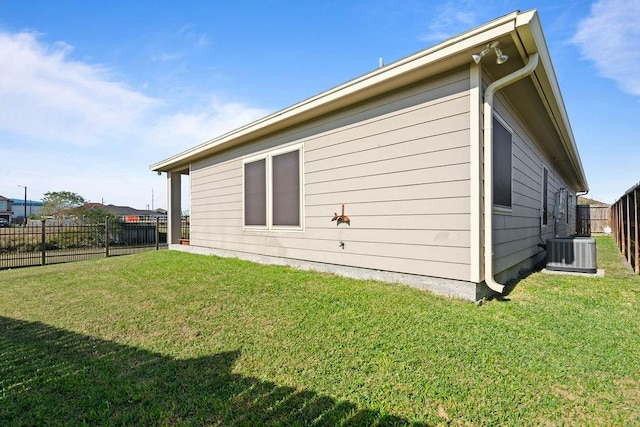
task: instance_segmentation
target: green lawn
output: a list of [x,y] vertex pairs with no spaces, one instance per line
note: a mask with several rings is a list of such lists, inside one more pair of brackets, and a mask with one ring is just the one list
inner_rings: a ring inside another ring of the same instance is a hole
[[163,251],[52,266],[0,271],[0,425],[184,425],[404,425],[640,425],[640,278],[631,274],[610,238],[598,238],[598,267],[606,269],[606,279],[532,274],[518,284],[505,301],[493,300],[477,308],[473,303],[442,298],[401,285],[351,279],[241,261]]

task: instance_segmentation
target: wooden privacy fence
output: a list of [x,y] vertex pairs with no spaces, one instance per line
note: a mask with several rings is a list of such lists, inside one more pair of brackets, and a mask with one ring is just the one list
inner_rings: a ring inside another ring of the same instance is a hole
[[610,226],[610,222],[609,218],[610,214],[610,206],[590,206],[591,233],[605,233],[606,227]]
[[606,227],[610,227],[610,206],[582,205],[577,205],[577,215],[576,234],[580,236],[591,236],[592,233],[606,233]]
[[640,244],[638,223],[638,219],[640,215],[640,183],[629,190],[617,201],[611,206],[611,218],[613,235],[620,250],[637,274],[640,274]]

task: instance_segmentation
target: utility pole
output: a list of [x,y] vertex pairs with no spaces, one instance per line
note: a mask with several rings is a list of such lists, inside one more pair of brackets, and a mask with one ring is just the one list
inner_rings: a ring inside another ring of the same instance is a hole
[[23,187],[24,189],[24,218],[23,223],[26,227],[28,221],[27,214],[27,186],[18,185],[18,187]]

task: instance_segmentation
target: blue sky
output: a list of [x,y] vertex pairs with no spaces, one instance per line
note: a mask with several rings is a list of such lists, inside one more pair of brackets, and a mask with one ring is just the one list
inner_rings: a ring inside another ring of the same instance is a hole
[[416,0],[288,1],[66,1],[0,0],[0,196],[22,198],[27,185],[30,199],[40,200],[47,191],[73,191],[92,201],[138,207],[166,207],[166,178],[151,172],[148,165],[375,69],[381,56],[387,64],[515,10],[538,9],[558,80],[591,189],[589,196],[610,203],[639,181],[640,135],[637,124],[640,111],[640,2],[623,0],[573,1],[420,1]]

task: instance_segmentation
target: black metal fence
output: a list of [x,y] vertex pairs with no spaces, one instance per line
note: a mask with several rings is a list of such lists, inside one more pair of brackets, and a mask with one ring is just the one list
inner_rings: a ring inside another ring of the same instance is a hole
[[[57,223],[50,220],[30,221],[28,225],[19,227],[0,228],[0,269],[33,266],[78,261],[95,258],[129,254],[167,247],[167,223],[165,218],[155,218],[142,221],[130,222],[108,217],[102,223],[84,223],[72,221]],[[188,237],[188,222],[183,221],[182,233]]]

